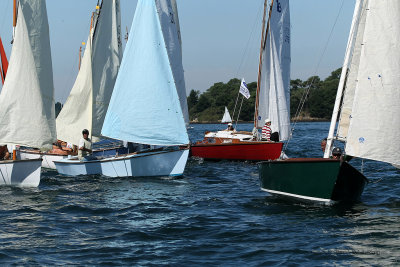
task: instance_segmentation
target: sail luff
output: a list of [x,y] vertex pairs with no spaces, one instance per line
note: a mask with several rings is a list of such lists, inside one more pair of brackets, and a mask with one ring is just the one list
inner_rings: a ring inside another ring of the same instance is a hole
[[355,7],[349,36],[343,65],[340,78],[336,97],[329,130],[327,143],[324,154],[324,158],[329,158],[333,142],[334,133],[336,126],[336,124],[338,117],[340,106],[342,99],[345,82],[347,73],[349,66],[350,60],[352,55],[358,28],[357,26],[359,22],[360,15],[363,4],[363,0],[357,0]]

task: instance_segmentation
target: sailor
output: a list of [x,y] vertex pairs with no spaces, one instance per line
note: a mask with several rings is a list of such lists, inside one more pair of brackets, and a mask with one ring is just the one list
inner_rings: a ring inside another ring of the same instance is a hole
[[92,151],[92,142],[90,138],[89,137],[89,131],[86,129],[85,128],[82,132],[83,137],[81,138],[79,142],[78,159],[82,161],[86,161],[95,160],[96,158],[91,155]]
[[327,142],[327,138],[323,138],[325,139],[322,139],[320,145],[321,145],[321,149],[324,154]]
[[335,147],[332,151],[332,158],[335,159],[340,159],[340,158],[342,154],[342,152],[340,148],[339,147]]
[[10,159],[10,154],[8,150],[7,145],[2,145],[4,146],[0,146],[0,160],[6,160]]
[[225,130],[230,131],[234,131],[234,127],[233,127],[232,123],[228,123],[228,128]]
[[268,117],[265,121],[265,124],[262,129],[262,140],[265,141],[271,141],[271,121]]

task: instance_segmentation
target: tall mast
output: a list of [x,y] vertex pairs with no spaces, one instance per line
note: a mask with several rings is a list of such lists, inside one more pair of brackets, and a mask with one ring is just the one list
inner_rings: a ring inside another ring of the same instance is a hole
[[357,29],[363,3],[364,0],[357,0],[356,3],[353,16],[352,23],[348,40],[344,62],[342,68],[337,94],[333,111],[332,116],[330,127],[327,140],[327,143],[324,154],[324,158],[329,158],[331,151],[334,137],[334,133],[336,124],[338,118],[340,106],[342,99],[347,72],[355,43],[357,33]]
[[13,39],[14,41],[15,33],[15,29],[17,21],[17,0],[13,0]]
[[81,57],[82,51],[82,46],[80,46],[79,51],[79,61],[78,70],[80,70],[81,64],[81,59],[82,61]]
[[266,13],[267,5],[267,0],[265,0],[264,5],[264,9],[262,26],[261,47],[260,45],[259,65],[258,73],[257,88],[256,95],[255,108],[254,121],[254,125],[255,129],[257,127],[258,113],[259,102],[260,84],[261,78],[262,60],[262,56],[266,41],[269,29],[270,22],[274,0],[272,0],[270,7],[266,31],[265,28]]

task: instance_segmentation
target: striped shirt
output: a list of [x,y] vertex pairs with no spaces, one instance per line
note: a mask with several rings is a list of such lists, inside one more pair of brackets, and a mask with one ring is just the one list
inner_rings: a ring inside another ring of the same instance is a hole
[[270,141],[271,133],[271,127],[267,125],[264,125],[262,129],[262,139],[267,139],[265,140]]

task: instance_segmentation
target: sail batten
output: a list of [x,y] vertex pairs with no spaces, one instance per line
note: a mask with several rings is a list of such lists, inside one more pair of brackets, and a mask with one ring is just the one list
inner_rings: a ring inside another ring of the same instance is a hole
[[15,144],[33,147],[44,150],[52,148],[52,143],[56,140],[54,100],[54,90],[48,20],[45,0],[19,0],[18,15],[13,46],[5,82],[0,95],[0,143],[5,144]]
[[262,56],[262,64],[260,83],[258,110],[257,127],[262,129],[265,119],[269,118],[272,122],[271,128],[273,132],[279,132],[280,140],[288,140],[290,132],[290,64],[291,60],[290,51],[290,21],[289,0],[281,0],[273,4],[270,21],[270,26]]
[[[173,68],[178,67],[178,72],[183,70],[179,65],[170,61],[169,50],[170,40],[164,36],[162,25],[166,21],[159,18],[170,15],[161,6],[171,7],[170,0],[164,1],[158,1],[139,0],[136,9],[123,59],[103,126],[102,134],[108,137],[138,143],[156,145],[177,145],[189,143],[184,117],[179,99],[176,80]],[[184,78],[183,73],[179,76]]]
[[400,83],[400,75],[398,71],[400,67],[400,16],[400,2],[396,0],[381,0],[377,1],[369,0],[367,10],[363,40],[363,44],[361,49],[357,79],[346,146],[346,153],[353,156],[396,164],[400,164],[398,153],[400,149],[400,141],[398,137],[398,133],[400,122],[400,91],[397,87]]

